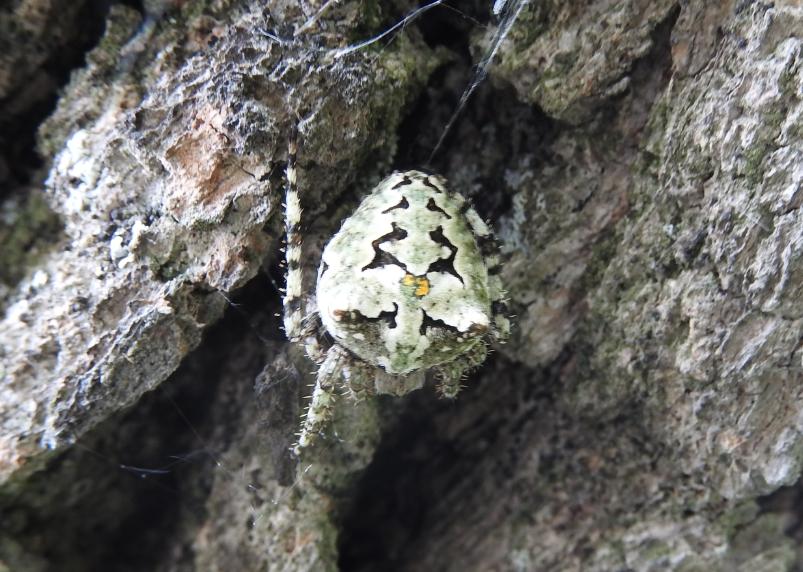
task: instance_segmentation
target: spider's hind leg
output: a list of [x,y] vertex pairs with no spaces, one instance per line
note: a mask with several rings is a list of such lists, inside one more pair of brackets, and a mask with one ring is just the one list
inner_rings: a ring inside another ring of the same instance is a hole
[[438,366],[434,369],[438,380],[437,388],[438,392],[442,397],[449,398],[454,398],[461,389],[461,383],[464,377],[467,372],[483,363],[487,355],[487,347],[485,341],[480,341],[466,353],[452,361]]

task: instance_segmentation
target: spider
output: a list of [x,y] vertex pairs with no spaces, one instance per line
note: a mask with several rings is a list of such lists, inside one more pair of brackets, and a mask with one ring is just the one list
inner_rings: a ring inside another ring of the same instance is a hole
[[[283,302],[285,332],[290,341],[304,343],[307,355],[319,365],[312,397],[293,452],[298,456],[320,434],[332,416],[337,388],[343,385],[357,399],[380,393],[401,396],[422,386],[427,372],[433,371],[440,395],[452,399],[460,391],[463,374],[484,362],[490,342],[504,342],[510,333],[506,297],[500,276],[499,249],[490,229],[464,197],[448,189],[445,178],[418,171],[395,172],[377,185],[325,246],[318,271],[315,301],[304,296],[300,261],[302,256],[301,209],[297,186],[296,139],[291,140],[286,171],[286,290]],[[333,340],[327,350],[321,347],[320,340]]]

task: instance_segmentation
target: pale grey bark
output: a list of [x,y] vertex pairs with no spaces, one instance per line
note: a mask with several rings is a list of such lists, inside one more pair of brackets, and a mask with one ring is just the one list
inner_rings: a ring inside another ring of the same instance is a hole
[[[321,245],[367,189],[393,168],[421,166],[439,135],[469,75],[468,48],[478,59],[491,33],[450,11],[429,12],[386,47],[379,44],[338,59],[333,50],[383,30],[411,9],[403,3],[335,2],[297,38],[291,34],[326,2],[148,2],[145,13],[113,6],[104,35],[61,94],[57,109],[38,131],[48,174],[40,186],[62,229],[36,243],[36,258],[6,252],[0,331],[0,569],[19,570],[799,570],[797,484],[803,459],[801,369],[803,259],[801,111],[803,9],[796,3],[665,1],[532,2],[515,26],[490,73],[432,165],[494,222],[509,257],[504,269],[517,324],[513,339],[468,380],[455,404],[437,399],[430,387],[403,398],[341,404],[332,433],[298,465],[288,454],[313,367],[280,332],[279,276],[282,168],[290,135],[300,129],[299,175],[307,221],[308,282],[312,282]],[[32,18],[67,31],[73,24],[50,2],[27,0],[0,9],[3,30]],[[3,231],[14,237],[25,220],[48,221],[40,202],[21,200],[18,189],[8,195]],[[14,53],[0,66],[3,94],[19,94],[23,71],[48,59]],[[465,7],[466,12],[487,19],[491,6]]]

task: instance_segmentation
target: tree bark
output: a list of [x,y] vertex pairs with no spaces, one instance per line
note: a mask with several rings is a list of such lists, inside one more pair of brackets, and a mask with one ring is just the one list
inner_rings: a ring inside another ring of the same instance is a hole
[[[529,3],[506,39],[489,73],[429,167],[447,177],[495,226],[506,256],[503,272],[515,318],[514,337],[471,375],[455,402],[439,400],[430,386],[405,397],[339,402],[332,430],[298,461],[289,454],[314,374],[312,363],[283,337],[280,317],[283,172],[290,138],[299,133],[299,182],[305,218],[305,281],[312,294],[321,247],[369,189],[391,170],[423,166],[498,25],[485,1],[429,10],[392,39],[352,51],[342,49],[382,32],[414,9],[414,2],[146,1],[143,10],[79,1],[69,10],[45,0],[18,0],[0,9],[7,53],[0,66],[1,120],[37,138],[42,163],[13,167],[26,138],[3,141],[4,201],[0,349],[0,570],[800,570],[798,483],[803,459],[803,311],[801,90],[803,10],[797,2],[626,0]],[[38,103],[58,82],[31,83],[53,62],[76,67],[47,120]],[[88,41],[75,31],[83,16],[103,33],[79,65],[56,56]]]

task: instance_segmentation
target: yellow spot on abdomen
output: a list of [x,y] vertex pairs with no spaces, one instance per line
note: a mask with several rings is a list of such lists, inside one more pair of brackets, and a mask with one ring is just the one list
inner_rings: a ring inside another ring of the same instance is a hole
[[415,287],[414,295],[418,297],[422,297],[428,294],[430,290],[430,284],[428,280],[424,275],[419,277],[408,273],[402,278],[402,284],[407,287]]

